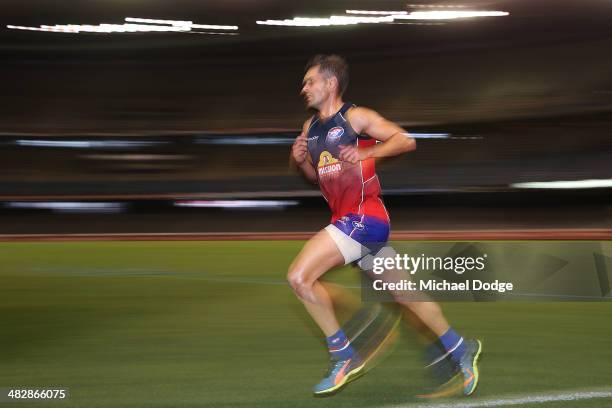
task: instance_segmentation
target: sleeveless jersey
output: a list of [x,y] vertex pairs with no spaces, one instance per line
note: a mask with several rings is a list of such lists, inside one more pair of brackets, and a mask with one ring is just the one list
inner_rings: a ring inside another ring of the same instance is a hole
[[381,189],[378,177],[375,172],[375,158],[370,158],[354,164],[339,160],[339,145],[351,145],[361,147],[374,145],[376,140],[368,136],[358,135],[346,119],[346,112],[355,105],[346,102],[334,116],[323,121],[317,117],[313,117],[307,134],[308,150],[312,159],[312,163],[316,172],[320,189],[332,212],[332,223],[344,216],[351,214],[371,216],[389,222],[389,217],[381,197]]

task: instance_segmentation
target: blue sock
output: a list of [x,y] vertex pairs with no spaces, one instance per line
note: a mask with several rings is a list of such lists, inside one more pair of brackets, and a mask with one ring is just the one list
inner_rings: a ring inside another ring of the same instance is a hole
[[466,349],[463,338],[458,335],[452,328],[449,328],[448,331],[439,338],[447,353],[451,354],[451,358],[456,362],[459,362],[461,358],[466,351]]
[[342,360],[350,358],[354,355],[354,350],[350,344],[349,340],[346,336],[342,329],[341,329],[332,336],[326,338],[327,343],[330,354],[333,360]]

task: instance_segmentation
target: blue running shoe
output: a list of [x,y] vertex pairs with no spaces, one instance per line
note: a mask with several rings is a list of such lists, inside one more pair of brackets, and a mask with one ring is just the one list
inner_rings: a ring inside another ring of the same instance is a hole
[[338,391],[345,385],[359,377],[363,372],[365,364],[356,353],[353,357],[343,360],[331,360],[329,368],[324,378],[315,386],[313,391],[315,395],[320,396],[329,395]]
[[459,363],[459,367],[463,376],[463,394],[467,396],[471,395],[475,390],[478,384],[479,379],[479,375],[477,363],[482,350],[482,344],[480,340],[476,339],[466,341],[466,350]]
[[474,392],[478,384],[479,377],[479,373],[477,364],[482,350],[482,344],[479,339],[465,341],[466,350],[457,366],[457,372],[450,380],[436,388],[433,392],[417,395],[418,398],[432,399],[437,398],[447,398],[461,395],[468,396]]

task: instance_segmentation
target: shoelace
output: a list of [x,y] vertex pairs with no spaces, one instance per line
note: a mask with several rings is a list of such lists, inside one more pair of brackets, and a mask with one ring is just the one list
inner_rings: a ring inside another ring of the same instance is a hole
[[[461,369],[465,369],[464,365],[467,364],[471,365],[472,364],[471,359],[472,350],[468,347],[466,350],[465,354],[464,354],[459,362],[459,365]],[[466,361],[465,361],[469,355],[470,358]]]
[[327,377],[331,375],[334,371],[342,367],[342,366],[346,360],[335,360],[337,361],[332,360],[325,376]]

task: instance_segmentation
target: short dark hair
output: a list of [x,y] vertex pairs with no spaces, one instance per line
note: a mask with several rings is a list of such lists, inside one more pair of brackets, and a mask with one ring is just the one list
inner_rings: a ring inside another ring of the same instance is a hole
[[308,62],[305,68],[305,72],[314,67],[319,65],[319,70],[328,76],[332,75],[337,78],[339,95],[343,95],[347,87],[349,82],[348,65],[344,58],[336,54],[328,55],[318,54],[311,58]]

